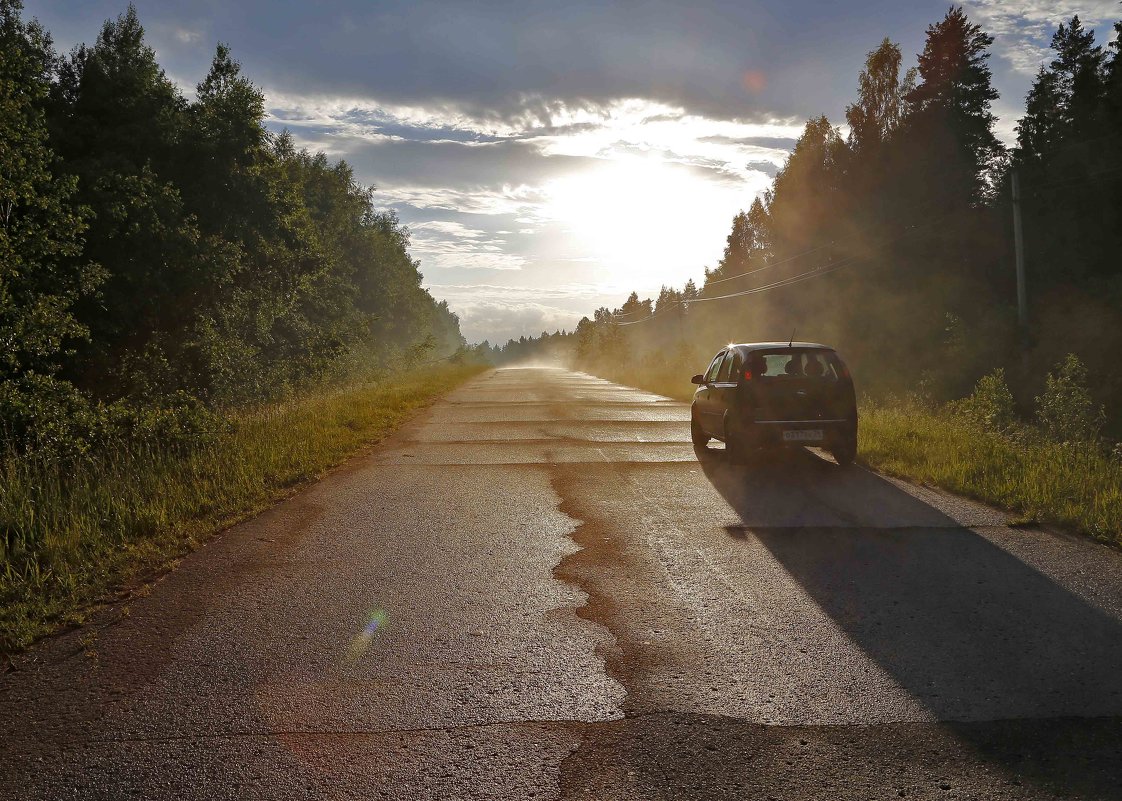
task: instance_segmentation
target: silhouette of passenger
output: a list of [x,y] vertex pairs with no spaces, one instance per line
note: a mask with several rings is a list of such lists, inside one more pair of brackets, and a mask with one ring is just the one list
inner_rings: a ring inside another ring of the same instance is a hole
[[785,372],[787,375],[794,376],[802,375],[802,371],[800,363],[800,356],[793,356],[786,365]]
[[825,371],[822,362],[817,357],[812,357],[808,359],[804,372],[807,376],[814,378],[821,377]]

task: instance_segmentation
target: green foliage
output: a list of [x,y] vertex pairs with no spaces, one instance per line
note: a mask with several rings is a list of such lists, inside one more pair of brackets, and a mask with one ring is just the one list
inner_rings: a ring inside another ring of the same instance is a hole
[[866,66],[859,76],[859,100],[846,108],[846,119],[850,127],[849,144],[856,151],[876,147],[888,139],[898,128],[904,115],[908,95],[915,89],[916,70],[911,69],[901,78],[902,53],[898,45],[885,38],[878,49],[867,54]]
[[999,368],[979,379],[971,395],[952,404],[951,408],[971,424],[988,431],[998,432],[1011,430],[1017,422],[1015,399],[1006,382],[1004,368]]
[[131,439],[109,441],[63,469],[54,459],[0,452],[0,654],[27,646],[34,638],[81,617],[88,608],[139,571],[159,570],[219,529],[257,511],[314,478],[370,442],[383,437],[432,398],[478,372],[479,365],[450,366],[443,364],[408,373],[382,375],[377,381],[333,387],[281,403],[241,410],[189,450],[170,441],[182,436],[198,439],[197,431],[182,432],[183,425],[209,427],[215,421],[186,398],[179,409],[145,411],[130,417]]
[[992,73],[988,64],[993,37],[969,21],[963,9],[952,7],[944,19],[928,28],[924,49],[918,58],[918,84],[907,95],[909,125],[912,137],[926,139],[928,176],[935,179],[931,188],[941,190],[945,202],[980,200],[987,196],[989,180],[1002,154],[1002,148],[993,131],[994,116],[990,105],[999,95],[992,85]]
[[20,4],[12,0],[1,0],[0,5],[0,381],[17,378],[31,372],[47,374],[57,372],[68,348],[88,333],[71,311],[76,300],[91,293],[101,280],[101,272],[80,258],[87,213],[73,203],[75,180],[57,177],[51,172],[55,158],[48,145],[44,106],[48,91],[52,52],[47,34],[35,24],[23,24],[19,18]]
[[1021,519],[1058,524],[1122,546],[1122,463],[1096,448],[1073,447],[1038,436],[1012,436],[963,424],[961,416],[897,403],[866,405],[861,410],[859,459],[885,473],[939,486],[1005,508]]
[[1026,265],[1036,296],[1079,294],[1081,301],[1091,302],[1104,291],[1117,290],[1118,254],[1122,241],[1120,178],[1122,166],[1122,140],[1117,136],[1122,119],[1122,73],[1118,47],[1114,42],[1106,53],[1095,41],[1095,31],[1085,28],[1077,15],[1060,25],[1052,37],[1053,60],[1039,71],[1027,97],[1025,114],[1018,124],[1018,142],[1012,158],[1020,178],[1026,249]]
[[418,265],[408,254],[408,234],[393,214],[377,211],[372,191],[356,182],[349,165],[295,148],[287,135],[272,136],[265,127],[264,97],[221,43],[193,101],[185,99],[157,62],[134,7],[104,24],[95,42],[57,58],[46,33],[35,23],[23,23],[17,0],[0,0],[0,364],[0,419],[6,446],[64,459],[85,454],[104,441],[163,435],[184,445],[207,441],[220,410],[279,398],[338,373],[356,357],[382,365],[418,345],[438,359],[463,347],[457,317],[423,290]]
[[1044,393],[1036,398],[1036,417],[1043,431],[1054,441],[1083,444],[1094,443],[1098,440],[1105,418],[1105,413],[1101,405],[1095,403],[1088,387],[1087,369],[1075,354],[1068,354],[1055,370],[1047,375]]

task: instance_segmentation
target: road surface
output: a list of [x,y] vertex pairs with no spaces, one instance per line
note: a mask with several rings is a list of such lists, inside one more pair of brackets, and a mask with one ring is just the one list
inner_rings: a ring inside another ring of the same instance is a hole
[[809,450],[748,467],[727,464],[720,446],[696,453],[688,441],[688,406],[560,369],[501,369],[458,389],[371,453],[195,553],[142,597],[107,612],[96,625],[49,640],[15,661],[16,670],[0,677],[0,797],[41,799],[381,799],[639,799],[1122,798],[1122,554],[1085,540],[1007,526],[1001,513],[833,462]]

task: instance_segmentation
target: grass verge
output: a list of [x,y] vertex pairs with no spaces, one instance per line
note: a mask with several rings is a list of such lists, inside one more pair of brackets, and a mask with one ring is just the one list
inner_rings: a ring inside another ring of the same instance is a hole
[[482,367],[445,365],[392,376],[375,383],[321,391],[278,404],[234,415],[231,432],[186,453],[158,447],[119,449],[66,469],[15,457],[0,458],[0,533],[6,533],[6,548],[0,555],[0,654],[16,652],[55,628],[82,621],[96,604],[113,597],[141,577],[163,569],[216,532],[271,505],[297,487],[315,479],[367,445],[384,437],[439,395],[481,371]]
[[1017,522],[1040,521],[1084,533],[1115,545],[1122,545],[1122,463],[1089,444],[1052,442],[1028,427],[1009,434],[991,431],[972,424],[944,410],[928,410],[914,403],[866,404],[861,411],[859,456],[865,464],[888,474],[930,484],[1010,510]]
[[[1122,463],[1091,445],[1052,442],[1029,426],[1012,433],[999,433],[976,426],[944,409],[931,409],[905,400],[883,404],[863,402],[859,432],[859,460],[872,468],[897,477],[927,483],[1007,510],[1014,522],[1042,521],[1122,546]],[[682,379],[683,369],[639,369],[624,367],[606,367],[592,371],[604,378],[688,402],[694,387]]]

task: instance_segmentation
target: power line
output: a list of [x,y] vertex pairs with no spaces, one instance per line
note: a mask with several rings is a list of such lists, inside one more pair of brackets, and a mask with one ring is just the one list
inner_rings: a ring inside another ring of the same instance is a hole
[[[714,301],[756,294],[780,288],[834,272],[859,261],[869,258],[869,256],[851,256],[836,262],[827,262],[805,272],[761,286],[722,295],[674,301],[666,310],[677,305],[687,305],[693,303]],[[955,210],[919,226],[913,226],[894,237],[884,240],[880,246],[885,246],[935,226],[952,216],[961,213],[961,210]],[[645,323],[665,313],[664,309],[641,319],[617,324],[621,327]]]
[[740,279],[757,273],[795,261],[803,257],[826,249],[834,245],[832,240],[829,244],[819,246],[807,250],[776,262],[768,262],[762,267],[735,276],[714,280],[707,280],[705,284],[705,288],[718,284]]

